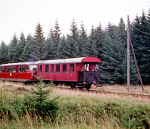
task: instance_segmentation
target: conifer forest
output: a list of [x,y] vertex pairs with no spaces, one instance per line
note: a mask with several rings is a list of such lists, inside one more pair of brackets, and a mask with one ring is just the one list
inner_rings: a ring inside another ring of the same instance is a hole
[[[28,35],[25,37],[23,31],[20,35],[20,37],[18,37],[14,34],[9,44],[6,44],[3,40],[0,45],[0,64],[19,62],[28,61],[45,60],[50,59],[59,59],[79,57],[92,56],[100,58],[103,63],[99,64],[100,70],[100,79],[102,84],[126,84],[126,80],[127,62],[127,34],[126,25],[123,18],[120,18],[119,24],[115,25],[110,23],[103,29],[101,24],[98,26],[92,26],[90,31],[88,34],[84,22],[81,22],[79,29],[74,18],[70,25],[70,33],[64,35],[59,25],[59,21],[56,21],[55,24],[54,29],[50,29],[49,32],[48,37],[45,38],[43,34],[42,26],[39,22],[36,27],[34,35]],[[150,84],[150,9],[147,14],[143,11],[140,16],[135,16],[135,19],[132,21],[130,21],[130,34],[134,49],[138,65],[141,75],[142,81],[143,79],[143,84]],[[132,51],[130,51],[130,78],[131,84],[138,84],[139,82],[138,76],[132,54]]]

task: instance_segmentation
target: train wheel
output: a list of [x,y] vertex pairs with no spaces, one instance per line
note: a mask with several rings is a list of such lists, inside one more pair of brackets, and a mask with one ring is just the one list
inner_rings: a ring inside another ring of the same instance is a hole
[[87,91],[88,90],[91,88],[91,84],[90,84],[85,87]]
[[76,87],[77,86],[73,83],[70,85],[71,89],[75,89]]

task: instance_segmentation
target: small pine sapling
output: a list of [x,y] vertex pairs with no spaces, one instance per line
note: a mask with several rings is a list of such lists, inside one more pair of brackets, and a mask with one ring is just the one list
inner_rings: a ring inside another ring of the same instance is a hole
[[25,96],[24,103],[25,107],[29,112],[30,113],[31,113],[33,117],[36,115],[43,118],[43,120],[47,117],[51,118],[52,122],[54,121],[57,115],[58,107],[57,101],[58,97],[57,97],[53,99],[49,99],[49,95],[52,90],[52,88],[54,85],[52,82],[48,84],[46,84],[40,79],[39,83],[35,84],[33,89],[32,87],[31,90],[30,94]]

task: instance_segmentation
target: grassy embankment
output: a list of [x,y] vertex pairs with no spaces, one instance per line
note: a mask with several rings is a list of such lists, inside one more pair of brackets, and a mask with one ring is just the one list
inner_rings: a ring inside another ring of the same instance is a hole
[[[49,97],[52,98],[59,96],[58,100],[59,111],[58,109],[58,114],[54,122],[52,123],[50,118],[48,117],[44,120],[38,116],[32,117],[29,111],[25,115],[21,115],[16,112],[21,109],[19,105],[24,98],[24,94],[28,94],[32,86],[30,85],[24,86],[19,83],[10,83],[8,82],[4,83],[0,82],[0,105],[6,105],[11,106],[12,103],[16,102],[19,104],[16,106],[14,106],[14,110],[10,110],[14,117],[12,119],[8,118],[9,114],[3,114],[3,116],[0,120],[0,128],[12,128],[16,129],[23,128],[59,128],[64,129],[69,128],[67,129],[78,128],[83,129],[90,128],[88,129],[95,128],[109,129],[131,128],[149,128],[150,124],[150,100],[146,99],[138,98],[134,98],[130,96],[126,97],[127,96],[108,95],[80,92],[82,91],[71,91],[59,89],[53,89],[52,93],[50,93]],[[113,91],[126,92],[126,87],[115,85],[117,86],[111,87],[107,86],[98,88],[97,90],[108,90],[117,89]],[[136,91],[142,93],[140,86],[132,89],[139,89]],[[149,94],[149,86],[146,87],[146,93]]]

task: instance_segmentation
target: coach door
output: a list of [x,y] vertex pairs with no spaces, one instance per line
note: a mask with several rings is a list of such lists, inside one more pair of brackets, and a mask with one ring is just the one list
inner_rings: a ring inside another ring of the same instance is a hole
[[6,69],[6,79],[10,80],[15,81],[17,76],[16,75],[16,66],[7,66]]
[[5,67],[0,67],[0,79],[3,79],[1,80],[5,79]]
[[20,81],[23,81],[25,78],[25,66],[18,66],[17,70],[18,69],[17,79]]

